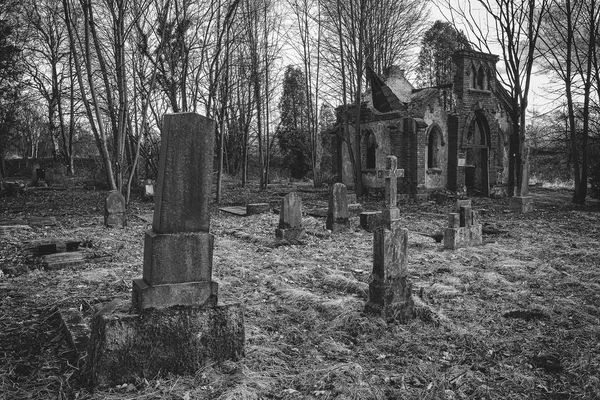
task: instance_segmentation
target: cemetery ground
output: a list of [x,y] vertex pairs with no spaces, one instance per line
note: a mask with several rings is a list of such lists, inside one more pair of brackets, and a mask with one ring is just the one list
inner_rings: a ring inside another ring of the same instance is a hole
[[[363,314],[372,267],[372,233],[359,229],[358,217],[352,217],[350,231],[331,236],[324,228],[326,218],[304,215],[303,224],[308,233],[301,243],[291,244],[275,240],[278,215],[270,213],[242,217],[212,209],[211,231],[215,236],[213,277],[220,282],[219,302],[242,302],[245,308],[246,356],[239,361],[207,366],[192,376],[148,377],[113,387],[91,390],[80,385],[78,363],[59,326],[58,311],[77,307],[87,319],[95,312],[110,312],[106,305],[130,306],[132,279],[141,277],[144,231],[151,227],[147,220],[154,204],[135,197],[128,211],[128,227],[121,229],[103,227],[103,204],[106,192],[85,190],[74,182],[65,190],[30,190],[18,197],[0,197],[0,220],[13,220],[13,227],[0,226],[0,264],[4,272],[0,279],[0,399],[467,399],[596,399],[600,398],[600,203],[591,199],[585,207],[570,203],[571,192],[537,187],[532,190],[536,211],[521,216],[508,211],[508,199],[473,198],[473,208],[481,211],[484,231],[483,246],[450,250],[426,235],[442,232],[454,207],[453,203],[400,203],[401,218],[409,233],[409,268],[415,302],[415,318],[404,324],[386,324],[381,318]],[[84,261],[78,265],[48,270],[30,249],[35,240],[72,237],[79,240]],[[264,193],[253,187],[243,189],[229,181],[224,190],[226,204],[267,201],[293,188],[277,184]],[[297,184],[305,210],[327,206],[327,191]],[[382,199],[372,198],[362,203],[365,210],[381,210]]]

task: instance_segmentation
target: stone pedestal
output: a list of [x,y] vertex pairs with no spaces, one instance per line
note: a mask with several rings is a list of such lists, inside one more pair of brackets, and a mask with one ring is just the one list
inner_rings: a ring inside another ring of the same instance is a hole
[[381,226],[382,222],[382,211],[372,211],[370,212],[362,212],[360,215],[360,226],[364,229],[369,232],[373,232],[377,227]]
[[450,228],[446,228],[444,232],[444,248],[449,249],[456,249],[462,247],[474,246],[482,244],[482,227],[481,223],[476,225],[467,227]]
[[244,356],[244,322],[243,309],[239,304],[208,307],[180,307],[163,310],[150,310],[137,314],[118,313],[105,315],[99,314],[94,317],[91,324],[91,336],[88,346],[88,356],[82,372],[89,386],[104,387],[135,381],[141,378],[152,379],[168,373],[183,375],[192,374],[211,363],[227,360],[237,360]]
[[412,287],[408,279],[408,261],[407,257],[408,229],[400,227],[399,221],[394,221],[390,223],[391,230],[381,226],[374,230],[373,253],[373,278],[369,285],[369,301],[365,307],[365,312],[374,313],[380,315],[387,321],[395,321],[404,322],[412,317],[414,304],[411,297]]
[[448,226],[444,232],[444,248],[449,249],[456,249],[462,247],[482,245],[482,226],[479,222],[479,215],[477,211],[473,211],[470,205],[470,199],[468,202],[458,203],[459,213],[449,213]]
[[509,206],[512,211],[518,213],[526,213],[534,211],[534,206],[533,197],[529,196],[515,196],[510,198],[509,202]]

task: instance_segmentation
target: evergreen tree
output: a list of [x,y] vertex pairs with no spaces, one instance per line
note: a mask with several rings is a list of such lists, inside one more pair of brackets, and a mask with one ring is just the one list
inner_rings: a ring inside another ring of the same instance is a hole
[[296,179],[304,178],[310,169],[308,118],[308,110],[307,99],[304,82],[305,77],[301,68],[296,67],[289,65],[286,70],[284,77],[282,98],[280,100],[279,107],[281,118],[277,133],[278,142],[284,157],[284,164],[289,167],[291,176]]
[[430,87],[452,83],[453,78],[452,73],[452,56],[455,51],[465,49],[471,49],[472,47],[464,34],[456,29],[452,23],[438,20],[425,33],[421,41],[421,50],[419,55],[417,73],[417,83],[419,87]]

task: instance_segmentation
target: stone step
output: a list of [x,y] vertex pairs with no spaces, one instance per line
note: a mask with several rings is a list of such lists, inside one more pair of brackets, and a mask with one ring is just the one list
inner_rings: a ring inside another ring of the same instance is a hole
[[86,260],[84,253],[79,251],[73,251],[71,252],[57,253],[41,256],[41,263],[45,270],[56,270],[79,265],[83,264]]

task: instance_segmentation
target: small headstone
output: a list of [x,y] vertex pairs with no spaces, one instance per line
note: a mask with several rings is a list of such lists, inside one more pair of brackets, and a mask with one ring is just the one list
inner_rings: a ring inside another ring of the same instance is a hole
[[458,213],[449,213],[448,226],[444,232],[444,248],[451,249],[456,249],[462,247],[474,246],[482,244],[482,226],[479,220],[479,215],[477,211],[472,210],[470,200],[457,200]]
[[387,321],[406,321],[412,317],[414,304],[412,298],[412,286],[408,278],[408,258],[407,254],[408,236],[408,230],[400,226],[399,211],[396,205],[397,191],[396,178],[401,172],[396,169],[398,159],[394,156],[388,156],[387,160],[386,193],[386,206],[382,214],[382,224],[374,230],[373,249],[373,265],[372,280],[369,285],[369,300],[365,307],[365,311],[380,315]]
[[301,239],[304,235],[304,230],[302,227],[302,199],[295,191],[285,195],[281,201],[281,209],[279,215],[279,224],[276,230],[276,237],[290,241],[296,241]]
[[460,214],[458,213],[450,213],[449,216],[449,225],[447,225],[451,228],[456,228],[460,227]]
[[347,189],[345,185],[341,183],[336,183],[331,187],[329,199],[329,204],[326,224],[326,228],[332,231],[332,233],[337,233],[349,228],[349,213],[348,206]]
[[270,204],[268,203],[252,203],[246,205],[246,215],[253,215],[265,213],[270,212]]
[[152,184],[145,184],[144,187],[144,195],[143,193],[144,198],[149,200],[154,198],[155,195],[154,190],[154,185]]
[[105,201],[105,209],[104,222],[105,226],[110,227],[121,227],[126,226],[126,202],[124,197],[118,190],[110,191]]
[[472,224],[472,213],[471,206],[461,206],[459,211],[460,219],[460,226],[463,227],[470,227]]

